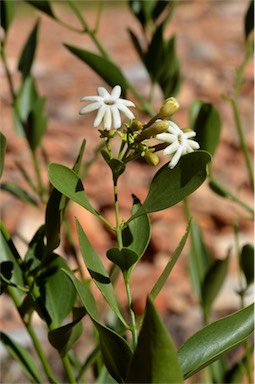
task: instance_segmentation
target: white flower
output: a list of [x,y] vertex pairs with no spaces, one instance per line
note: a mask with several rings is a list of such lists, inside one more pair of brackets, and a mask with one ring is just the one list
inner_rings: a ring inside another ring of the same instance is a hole
[[184,132],[173,122],[169,120],[169,125],[166,132],[162,133],[156,135],[155,138],[159,140],[171,144],[165,148],[163,152],[164,155],[168,155],[173,154],[173,156],[168,166],[172,169],[176,166],[182,155],[189,153],[194,151],[194,149],[199,149],[199,144],[195,141],[189,139],[196,136],[196,132],[192,131]]
[[133,120],[135,116],[133,114],[127,107],[135,107],[134,103],[128,100],[120,98],[121,92],[121,87],[117,84],[112,90],[111,94],[103,87],[98,87],[97,90],[98,96],[86,96],[81,99],[81,101],[91,101],[92,103],[81,109],[80,114],[84,114],[98,109],[97,115],[94,121],[94,127],[98,127],[103,120],[104,130],[110,130],[113,122],[114,129],[120,128],[122,124],[119,110],[120,111],[123,112],[126,117]]

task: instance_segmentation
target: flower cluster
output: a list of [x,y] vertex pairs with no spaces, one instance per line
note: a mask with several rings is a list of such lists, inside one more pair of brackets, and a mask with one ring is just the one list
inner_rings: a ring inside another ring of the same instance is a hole
[[[145,143],[148,139],[153,138],[159,141],[166,143],[164,147],[163,154],[168,156],[172,155],[169,166],[172,170],[180,160],[181,156],[199,149],[199,144],[191,138],[196,137],[196,132],[189,130],[182,130],[172,121],[168,120],[179,108],[178,102],[172,97],[165,100],[162,105],[158,114],[151,119],[149,123],[143,125],[142,123],[135,119],[134,114],[130,111],[128,107],[136,107],[132,101],[120,98],[121,94],[121,87],[117,84],[112,90],[111,94],[103,87],[98,87],[97,92],[99,96],[85,96],[80,100],[93,102],[82,108],[79,114],[84,114],[93,111],[98,110],[94,123],[94,127],[98,127],[102,122],[104,130],[108,131],[113,127],[117,131],[122,125],[120,114],[121,111],[131,122],[129,131],[133,132],[134,140],[137,144],[138,149],[142,147],[139,143]],[[145,157],[149,155],[155,157],[154,149],[146,146],[145,152],[143,147],[143,152],[147,155],[140,154]],[[149,163],[158,163],[155,159],[151,162],[151,158]],[[139,128],[134,130],[134,126]]]

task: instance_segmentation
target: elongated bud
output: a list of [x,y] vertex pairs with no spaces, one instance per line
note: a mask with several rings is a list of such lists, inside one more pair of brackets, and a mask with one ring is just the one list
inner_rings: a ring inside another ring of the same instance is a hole
[[169,122],[165,120],[161,120],[159,119],[148,128],[144,129],[141,133],[141,134],[137,136],[135,140],[136,142],[140,142],[146,139],[147,139],[151,138],[160,133],[162,133],[166,131],[169,125]]
[[155,166],[159,163],[159,159],[158,156],[149,150],[145,152],[143,158],[144,156],[144,158],[149,165],[153,165]]
[[163,103],[160,109],[158,116],[162,119],[166,119],[173,115],[179,108],[180,106],[176,99],[173,97],[169,97],[171,98],[167,98]]
[[142,129],[143,124],[138,120],[133,120],[132,124],[130,125],[129,129],[131,132],[138,131],[141,129]]

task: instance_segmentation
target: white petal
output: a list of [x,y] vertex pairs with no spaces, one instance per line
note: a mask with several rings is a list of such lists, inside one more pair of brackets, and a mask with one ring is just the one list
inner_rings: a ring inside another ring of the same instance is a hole
[[169,121],[169,126],[167,130],[169,130],[167,131],[174,134],[178,134],[183,133],[181,129],[179,128],[177,124],[176,125],[173,121]]
[[181,157],[182,153],[182,148],[180,147],[174,155],[171,160],[169,164],[169,167],[172,169],[176,166]]
[[99,109],[96,117],[94,121],[94,127],[97,127],[101,122],[104,116],[105,112],[108,107],[107,106],[103,104]]
[[171,144],[172,142],[177,141],[178,141],[178,139],[176,135],[167,133],[160,133],[155,136],[155,138],[161,141],[164,141]]
[[111,96],[112,98],[117,99],[120,97],[121,93],[121,87],[118,85],[117,85],[112,89]]
[[135,116],[134,115],[125,105],[116,103],[117,108],[125,114],[127,118],[128,117],[130,119],[134,119]]
[[171,145],[167,146],[163,151],[164,156],[165,155],[168,155],[174,153],[174,152],[179,150],[180,146],[181,145],[177,142],[179,141],[174,141]]
[[82,101],[89,101],[94,102],[101,101],[102,99],[102,97],[98,96],[87,96],[83,97],[79,100]]
[[107,107],[105,111],[104,116],[103,123],[105,131],[106,130],[110,130],[111,128],[112,122],[112,118],[111,111],[109,107]]
[[136,107],[134,103],[132,101],[125,99],[119,98],[117,102],[124,105],[128,107]]
[[109,92],[103,87],[98,87],[97,90],[99,96],[103,98],[109,98],[110,96]]
[[199,149],[200,147],[199,143],[193,140],[187,140],[187,144],[193,149]]
[[97,102],[90,104],[81,109],[79,113],[82,114],[88,113],[95,110],[99,108],[101,104],[101,102]]
[[112,105],[111,108],[112,115],[113,121],[113,125],[115,129],[116,129],[120,128],[122,123],[121,122],[120,114],[118,108],[117,109],[116,105]]
[[185,138],[190,139],[188,138],[195,137],[196,136],[196,132],[192,131],[189,131],[184,133]]

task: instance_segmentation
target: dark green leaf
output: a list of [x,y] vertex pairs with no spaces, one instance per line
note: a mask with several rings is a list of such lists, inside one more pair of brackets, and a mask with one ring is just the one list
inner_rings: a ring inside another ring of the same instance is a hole
[[208,103],[201,103],[198,110],[198,102],[194,102],[193,107],[195,111],[189,113],[192,117],[196,116],[195,121],[191,121],[191,125],[196,133],[196,140],[200,145],[201,149],[208,151],[213,156],[219,143],[221,128],[221,121],[220,116],[218,111],[212,104]]
[[128,30],[130,37],[134,47],[140,58],[143,63],[144,57],[144,55],[143,50],[138,38],[134,32],[129,28],[126,30]]
[[214,322],[203,328],[188,339],[181,347],[178,352],[181,368],[185,379],[193,375],[193,374],[217,359],[224,353],[244,341],[253,333],[254,327],[254,306],[253,304],[245,308],[228,316]]
[[[13,269],[11,279],[12,283],[24,287],[23,274],[22,275],[21,264],[22,260],[15,247],[13,243],[9,234],[1,222],[0,243],[0,262],[8,262],[12,263],[13,267]],[[15,290],[15,294],[17,298],[17,299],[21,304],[23,294],[18,290],[14,288],[10,288]]]
[[0,131],[0,176],[1,178],[4,168],[5,155],[6,149],[6,137]]
[[125,383],[183,383],[183,376],[180,368],[176,351],[168,332],[155,308],[154,307],[152,301],[148,298],[146,308],[145,315],[137,346],[132,358]]
[[28,115],[27,120],[25,124],[25,132],[30,148],[34,152],[41,142],[41,140],[47,128],[47,117],[45,111],[45,103],[46,99],[37,95],[37,97],[32,106],[30,113]]
[[[45,227],[47,242],[47,253],[51,253],[55,249],[57,248],[60,242],[60,229],[65,209],[68,202],[68,199],[60,193],[57,189],[53,188],[50,195],[47,205],[46,210],[45,223]],[[75,163],[72,169],[77,173],[78,173],[81,163],[83,155],[85,148],[85,140],[83,140]]]
[[247,11],[245,17],[244,30],[245,28],[245,40],[247,41],[248,38],[250,34],[254,29],[254,0],[251,0]]
[[27,3],[33,6],[39,10],[45,13],[49,16],[53,18],[55,18],[55,16],[53,12],[49,1],[47,0],[26,0]]
[[207,314],[209,314],[212,305],[214,301],[221,289],[227,275],[229,262],[230,252],[229,252],[226,258],[222,260],[215,260],[205,275],[201,290],[202,294],[202,304],[204,309]]
[[12,357],[17,361],[28,378],[33,380],[33,382],[40,383],[41,383],[41,379],[39,373],[39,369],[34,359],[30,353],[28,352],[27,348],[23,347],[21,344],[16,341],[12,340],[9,336],[2,332],[0,332],[0,339],[3,344],[6,348]]
[[154,286],[153,287],[151,291],[150,296],[152,300],[155,300],[160,291],[163,287],[169,275],[172,270],[182,251],[186,242],[189,232],[190,226],[190,222],[188,225],[185,233],[177,247],[171,256],[170,260],[169,260]]
[[97,212],[94,209],[89,202],[87,197],[81,180],[77,174],[72,170],[62,165],[58,164],[50,164],[48,172],[50,181],[55,188],[70,199],[85,208],[90,212],[97,216],[98,216]]
[[15,127],[18,134],[23,137],[27,137],[25,132],[22,124],[26,123],[28,116],[32,109],[34,103],[37,98],[37,93],[36,86],[34,80],[31,76],[28,76],[22,84],[17,95],[14,105],[14,117]]
[[53,260],[47,264],[47,270],[38,277],[36,281],[41,293],[41,297],[44,302],[49,315],[50,319],[51,328],[58,328],[62,323],[62,322],[71,311],[76,299],[76,292],[72,284],[69,279],[64,273],[71,273],[70,269],[62,257],[55,255],[54,256]]
[[12,275],[13,269],[13,262],[9,261],[2,261],[4,262],[0,262],[0,275],[1,273],[0,280],[0,294],[2,294],[3,293],[6,286],[6,281],[3,281],[2,276],[7,280],[10,280]]
[[112,248],[107,251],[107,258],[113,262],[114,264],[118,265],[122,272],[126,272],[137,262],[139,257],[138,256],[135,252],[128,248],[123,247],[120,251],[118,248]]
[[121,86],[124,97],[127,90],[127,82],[125,77],[121,71],[121,69],[112,62],[107,59],[88,51],[74,46],[69,44],[64,44],[68,50],[92,68],[108,85],[112,87],[117,84]]
[[109,276],[100,258],[95,251],[91,245],[88,239],[77,219],[77,229],[79,240],[80,247],[82,255],[85,265],[94,281],[97,286],[107,301],[111,308],[116,314],[119,318],[125,324],[123,317],[119,309],[114,290]]
[[92,319],[98,321],[99,317],[97,309],[95,300],[88,287],[86,283],[81,283],[75,276],[71,271],[63,270],[72,282],[84,306],[87,312]]
[[144,203],[140,209],[131,217],[130,221],[142,214],[152,212],[159,211],[170,207],[181,201],[195,191],[203,182],[206,178],[207,174],[207,165],[211,160],[210,154],[204,151],[196,151],[183,156],[175,168],[171,170],[166,163],[155,175],[150,186],[149,192]]
[[8,0],[1,0],[0,5],[0,14],[1,26],[6,33],[7,33],[13,18],[14,14],[13,2]]
[[241,253],[241,257],[240,261],[241,267],[245,276],[247,285],[248,286],[254,282],[254,246],[251,244],[245,244],[242,249]]
[[94,321],[94,323],[99,333],[100,346],[104,362],[107,369],[114,379],[119,383],[124,383],[127,372],[128,367],[132,356],[132,352],[126,340],[114,331]]
[[14,183],[10,182],[5,182],[0,185],[1,190],[5,191],[11,194],[17,198],[27,203],[29,203],[35,206],[38,206],[38,204],[37,200],[21,187],[18,185]]
[[193,287],[199,299],[201,300],[201,294],[202,296],[201,288],[206,274],[209,268],[212,263],[212,257],[209,250],[206,245],[204,241],[202,233],[196,221],[192,220],[191,225],[191,245],[188,257],[190,275]]
[[36,232],[32,239],[29,243],[27,253],[26,251],[25,257],[26,269],[31,272],[40,266],[40,265],[45,253],[45,246],[44,242],[45,232],[45,227],[43,224]]
[[86,313],[85,309],[83,308],[73,308],[73,320],[72,322],[61,327],[53,330],[48,333],[48,338],[53,347],[57,349],[62,357],[64,357],[72,347],[77,340],[78,340],[81,335],[82,331],[82,324],[80,320],[83,318]]
[[[144,254],[147,248],[150,238],[151,228],[149,215],[144,214],[131,221],[126,228],[122,231],[123,246],[133,251],[139,256],[139,261]],[[131,212],[134,215],[142,205],[139,199],[133,194],[133,204]]]
[[35,24],[35,25],[28,38],[24,46],[18,62],[18,69],[22,74],[24,80],[30,73],[31,67],[33,63],[34,58],[37,45],[37,37],[39,25],[39,19]]

